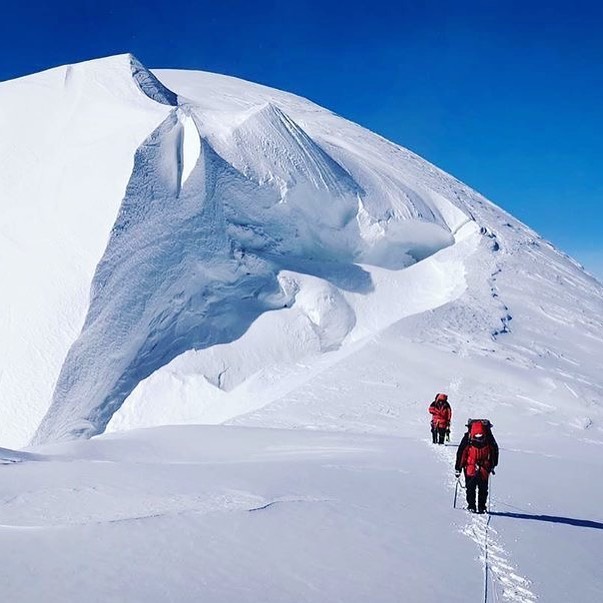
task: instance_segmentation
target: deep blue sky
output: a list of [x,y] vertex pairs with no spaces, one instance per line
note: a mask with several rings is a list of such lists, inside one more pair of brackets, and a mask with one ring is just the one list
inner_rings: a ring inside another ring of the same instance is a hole
[[129,0],[47,2],[22,0],[0,8],[0,81],[58,65],[129,51],[150,67],[190,68],[226,73],[298,93],[409,148],[485,194],[603,277],[603,239],[600,230],[603,212],[603,2],[571,2],[516,0],[350,2],[310,1],[280,2]]

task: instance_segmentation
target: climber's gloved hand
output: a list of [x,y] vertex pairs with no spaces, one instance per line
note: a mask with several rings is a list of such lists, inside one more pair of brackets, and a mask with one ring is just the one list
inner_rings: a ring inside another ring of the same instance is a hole
[[455,477],[458,478],[459,478],[461,473],[460,470],[455,470]]

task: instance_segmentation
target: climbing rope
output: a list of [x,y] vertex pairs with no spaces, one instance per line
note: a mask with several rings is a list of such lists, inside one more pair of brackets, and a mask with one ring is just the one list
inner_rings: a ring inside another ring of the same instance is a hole
[[485,525],[484,536],[484,603],[488,603],[488,579],[489,571],[488,548],[488,530],[491,517],[488,512],[488,518]]
[[488,597],[489,593],[488,588],[488,578],[490,571],[489,565],[488,550],[488,535],[491,516],[492,485],[490,481],[490,485],[488,499],[488,511],[487,509],[488,516],[487,520],[485,524],[484,535],[484,603],[488,603]]

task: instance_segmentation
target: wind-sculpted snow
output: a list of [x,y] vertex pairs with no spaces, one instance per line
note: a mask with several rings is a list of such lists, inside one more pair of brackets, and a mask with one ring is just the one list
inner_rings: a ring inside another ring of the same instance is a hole
[[[302,182],[307,182],[317,189],[331,193],[333,197],[359,196],[364,192],[350,175],[296,124],[293,120],[274,104],[268,103],[258,108],[253,108],[250,115],[234,128],[232,134],[233,145],[231,152],[234,157],[233,165],[257,181],[261,182],[272,181],[284,190],[284,194]],[[335,220],[335,226],[343,226],[356,212],[357,201],[344,209],[342,216]],[[311,206],[309,210],[324,210],[329,208]]]
[[[320,246],[313,246],[313,232],[325,227],[320,218],[304,225],[302,219],[285,221],[279,211],[280,195],[241,175],[216,154],[200,136],[192,117],[180,109],[174,111],[136,152],[133,173],[109,241],[92,283],[90,306],[81,334],[70,350],[61,371],[50,409],[35,438],[35,442],[99,434],[132,390],[142,380],[187,350],[196,350],[237,340],[262,312],[290,306],[299,290],[294,281],[282,286],[276,275],[296,257],[302,257]],[[336,288],[331,288],[327,300],[317,307],[311,325],[323,351],[337,347],[355,325],[355,315]],[[333,257],[353,259],[352,251],[325,241],[321,256],[327,248]],[[191,171],[185,167],[192,163],[185,150],[197,160]],[[306,269],[312,271],[313,258]]]
[[55,69],[35,75],[0,84],[0,277],[2,288],[0,303],[0,440],[4,445],[22,446],[28,443],[48,408],[65,356],[79,333],[88,309],[90,284],[115,220],[129,178],[136,149],[165,118],[171,108],[153,101],[139,89],[132,76],[129,56],[125,55]]
[[89,311],[81,334],[70,350],[60,374],[51,408],[36,437],[40,440],[93,435],[102,431],[114,412],[138,382],[186,350],[206,347],[238,338],[261,312],[282,307],[290,301],[278,285],[275,268],[269,263],[239,247],[228,237],[224,212],[224,201],[233,172],[206,144],[197,139],[201,147],[199,158],[188,178],[183,182],[184,117],[174,110],[137,152],[132,176],[107,248],[94,277]]
[[[409,226],[400,217],[383,230],[363,207],[364,192],[349,173],[279,108],[269,103],[242,114],[226,137],[229,162],[219,156],[202,136],[202,116],[188,103],[173,111],[136,152],[132,175],[106,249],[92,280],[90,306],[80,335],[70,349],[61,370],[48,414],[36,434],[35,442],[92,435],[102,432],[115,412],[140,382],[188,350],[198,350],[238,340],[263,312],[293,305],[306,317],[300,333],[302,340],[315,340],[319,353],[337,349],[356,325],[356,314],[339,289],[373,291],[372,278],[354,263],[362,261],[391,268],[403,268],[452,244],[453,238],[442,219],[416,220]],[[146,95],[166,104],[174,99],[132,58],[133,74]],[[307,279],[277,277],[284,269],[332,280],[334,285],[309,288]],[[303,348],[302,356],[316,347],[312,344]],[[341,277],[353,275],[347,283]]]
[[134,57],[130,54],[130,62],[133,78],[143,93],[153,100],[159,103],[172,106],[178,106],[178,100],[177,95],[167,88],[148,70]]

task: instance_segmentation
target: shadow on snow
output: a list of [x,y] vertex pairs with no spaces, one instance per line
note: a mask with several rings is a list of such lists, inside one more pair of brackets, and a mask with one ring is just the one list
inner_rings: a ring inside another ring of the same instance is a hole
[[524,519],[555,523],[570,525],[580,527],[590,528],[602,530],[603,528],[603,523],[590,520],[577,519],[567,517],[543,515],[535,515],[522,513],[508,512],[496,512],[492,511],[489,515],[519,519]]

